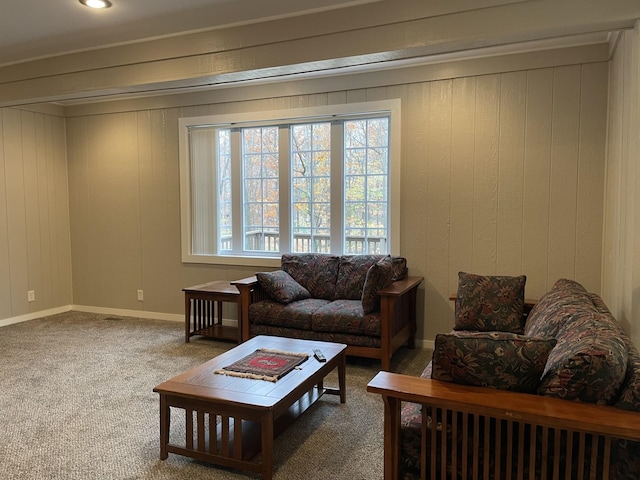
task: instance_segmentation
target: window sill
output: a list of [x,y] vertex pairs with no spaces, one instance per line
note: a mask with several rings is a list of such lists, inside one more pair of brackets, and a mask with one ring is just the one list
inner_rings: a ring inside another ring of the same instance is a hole
[[279,267],[281,264],[281,260],[280,256],[276,257],[246,256],[218,255],[195,255],[185,254],[182,259],[183,263],[197,264],[220,265],[254,266],[259,267]]

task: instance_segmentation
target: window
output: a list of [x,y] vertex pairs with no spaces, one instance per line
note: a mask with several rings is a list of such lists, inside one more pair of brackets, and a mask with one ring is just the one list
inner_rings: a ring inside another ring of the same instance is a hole
[[291,149],[292,165],[291,180],[292,230],[294,241],[291,250],[296,253],[311,252],[329,252],[331,246],[330,229],[331,217],[331,190],[330,186],[331,174],[330,168],[331,162],[331,123],[325,122],[312,124],[295,125],[291,127]]
[[237,115],[184,118],[180,120],[182,229],[183,262],[261,264],[260,259],[279,259],[283,252],[306,252],[344,254],[376,253],[381,254],[392,253],[398,244],[399,122],[399,100]]

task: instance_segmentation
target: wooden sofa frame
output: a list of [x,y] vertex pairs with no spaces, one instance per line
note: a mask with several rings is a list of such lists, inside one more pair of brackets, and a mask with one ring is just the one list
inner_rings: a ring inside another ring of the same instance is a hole
[[[416,320],[416,302],[418,286],[423,281],[423,277],[410,276],[394,282],[388,287],[376,293],[380,296],[381,314],[381,343],[380,348],[348,345],[346,355],[380,359],[382,370],[388,371],[393,353],[405,343],[411,348],[415,348]],[[252,303],[270,298],[258,283],[256,276],[233,282],[240,292],[239,309],[239,320],[241,324],[242,341],[248,340],[251,336],[249,317],[249,307]]]
[[[401,402],[419,403],[422,407],[422,425],[420,454],[422,479],[436,479],[437,464],[441,461],[440,472],[446,472],[446,446],[437,452],[436,446],[446,444],[447,428],[455,438],[449,444],[451,458],[458,458],[456,443],[465,446],[461,456],[463,465],[456,465],[456,459],[450,467],[455,473],[460,469],[460,478],[500,478],[537,479],[535,468],[526,473],[523,464],[537,461],[544,472],[542,478],[575,478],[608,479],[611,459],[611,445],[613,438],[640,441],[640,414],[611,407],[480,387],[474,387],[380,371],[368,384],[367,391],[382,395],[384,406],[384,479],[398,479],[400,463],[400,434]],[[488,428],[483,432],[477,429],[480,420],[498,422],[506,427],[507,438],[489,440]],[[427,428],[429,415],[442,421],[442,429]],[[467,428],[459,428],[460,418],[469,420],[475,430],[470,437]],[[536,451],[536,445],[547,445],[554,439],[554,451]],[[480,449],[471,438],[481,438],[484,445],[490,448]],[[564,456],[560,450],[562,443],[561,438],[568,439]],[[497,460],[506,458],[506,467],[499,471],[504,460],[489,462],[492,457]],[[584,446],[589,443],[596,446],[590,450]]]

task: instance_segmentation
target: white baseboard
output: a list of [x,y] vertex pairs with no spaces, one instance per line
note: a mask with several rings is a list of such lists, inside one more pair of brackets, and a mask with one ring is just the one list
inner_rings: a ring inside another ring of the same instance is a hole
[[435,345],[433,340],[420,340],[416,339],[416,346],[422,349],[428,349],[433,350]]
[[[110,308],[79,305],[73,305],[72,310],[92,313],[140,318],[163,320],[183,323],[185,322],[185,318],[184,314],[174,314],[146,311]],[[237,320],[233,319],[227,319],[223,318],[222,324],[226,326],[237,326]]]
[[136,318],[145,318],[180,322],[184,322],[184,315],[145,311],[139,310],[123,309],[100,307],[81,305],[73,305],[72,310],[77,311],[109,315],[133,317]]
[[23,322],[44,317],[61,313],[67,312],[73,309],[71,305],[65,305],[67,306],[58,307],[54,308],[31,313],[14,317],[4,319],[0,320],[0,327]]

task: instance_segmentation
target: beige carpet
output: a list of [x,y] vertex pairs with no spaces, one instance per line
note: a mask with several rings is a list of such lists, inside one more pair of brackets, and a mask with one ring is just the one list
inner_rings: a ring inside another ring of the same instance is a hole
[[[159,461],[158,396],[151,391],[158,384],[231,348],[234,344],[196,337],[185,345],[182,323],[71,312],[0,328],[0,479],[50,479],[79,480],[115,479],[168,479],[175,480],[260,478],[256,475],[222,468],[171,454],[166,461]],[[274,479],[344,479],[381,479],[383,475],[382,401],[380,397],[366,392],[366,385],[379,369],[379,361],[349,358],[347,368],[347,403],[342,406],[336,396],[325,396],[275,441]],[[418,375],[429,360],[430,351],[402,349],[391,366],[396,371]],[[333,373],[325,383],[333,385],[336,377]]]

